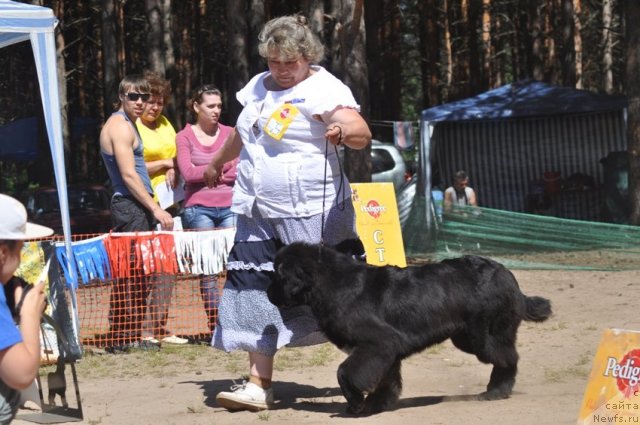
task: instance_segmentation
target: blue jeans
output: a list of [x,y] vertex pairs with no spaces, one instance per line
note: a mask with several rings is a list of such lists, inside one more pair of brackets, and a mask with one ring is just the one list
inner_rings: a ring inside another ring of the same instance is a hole
[[[204,230],[225,227],[234,227],[236,224],[236,214],[231,211],[230,207],[206,207],[198,205],[185,208],[181,218],[185,229],[193,229]],[[210,329],[213,331],[217,314],[217,309],[220,297],[220,289],[217,275],[211,276],[202,276],[200,282],[200,289],[205,311],[207,315]]]
[[197,229],[201,230],[218,228],[223,227],[234,227],[236,224],[236,214],[231,211],[230,207],[206,207],[198,205],[185,208],[181,218],[185,229]]

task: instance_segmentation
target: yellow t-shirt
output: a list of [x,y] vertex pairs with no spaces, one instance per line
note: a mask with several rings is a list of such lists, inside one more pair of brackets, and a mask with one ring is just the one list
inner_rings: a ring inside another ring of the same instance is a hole
[[[173,158],[176,156],[176,132],[173,126],[163,114],[158,119],[156,129],[147,128],[138,118],[136,125],[141,137],[144,147],[143,153],[145,162],[149,162],[159,160]],[[151,184],[154,191],[154,200],[158,201],[157,197],[156,188],[159,184],[164,184],[166,179],[164,170],[154,174],[150,174]]]

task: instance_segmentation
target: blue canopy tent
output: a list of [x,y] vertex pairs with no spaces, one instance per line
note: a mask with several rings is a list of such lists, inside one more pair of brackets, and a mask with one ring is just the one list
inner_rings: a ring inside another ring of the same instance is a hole
[[[565,178],[574,174],[588,175],[598,182],[602,181],[601,159],[613,151],[626,150],[626,98],[622,96],[601,94],[524,79],[468,98],[423,110],[421,117],[420,171],[417,192],[410,215],[402,226],[405,238],[412,238],[417,220],[421,220],[428,231],[432,228],[431,193],[433,185],[449,186],[456,170],[463,169],[471,176],[471,185],[477,190],[480,206],[511,211],[527,211],[526,198],[532,183],[543,178],[544,173],[552,171]],[[414,221],[410,230],[404,229],[407,220]]]
[[[67,258],[72,258],[70,225],[65,168],[59,93],[56,59],[56,48],[54,38],[54,30],[57,24],[57,20],[50,8],[6,0],[0,0],[0,48],[24,41],[31,41],[37,72],[47,132],[51,150],[62,218],[62,222]],[[70,287],[73,313],[72,319],[77,340],[79,329],[77,318],[77,307],[74,289]],[[74,268],[67,266],[70,271]]]

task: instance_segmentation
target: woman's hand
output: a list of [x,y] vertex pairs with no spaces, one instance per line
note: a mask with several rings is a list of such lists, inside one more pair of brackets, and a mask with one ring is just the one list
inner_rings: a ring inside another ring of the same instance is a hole
[[370,143],[372,135],[366,122],[358,112],[351,108],[338,108],[327,116],[322,117],[326,125],[325,137],[335,146],[342,144],[352,149],[362,149]]
[[175,168],[168,168],[166,172],[165,173],[166,183],[168,188],[175,189],[176,185],[177,185],[177,181]]
[[[46,298],[44,292],[44,281],[41,281],[36,284],[27,292],[23,301],[19,312],[21,319],[26,318],[36,319],[39,323],[41,314],[43,313],[46,306]],[[14,295],[16,300],[21,300],[25,289],[18,285],[15,290]]]
[[327,126],[327,129],[325,133],[325,137],[331,144],[335,146],[339,146],[342,142],[343,136],[342,126],[336,123],[332,123]]
[[221,178],[222,174],[222,168],[215,165],[213,161],[208,164],[203,174],[203,180],[206,185],[210,188],[216,186],[219,182]]

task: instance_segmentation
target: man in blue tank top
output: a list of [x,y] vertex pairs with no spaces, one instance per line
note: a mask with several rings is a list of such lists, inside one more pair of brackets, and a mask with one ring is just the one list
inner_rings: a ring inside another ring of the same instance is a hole
[[[134,123],[142,113],[150,95],[149,85],[142,75],[129,75],[120,82],[118,94],[117,109],[107,120],[100,133],[100,151],[113,187],[113,196],[111,201],[112,227],[113,232],[131,232],[151,230],[156,222],[160,224],[163,230],[173,230],[173,218],[153,200],[151,184],[143,157],[143,145]],[[115,281],[111,293],[109,319],[111,328],[112,348],[127,347],[132,343],[143,348],[158,348],[142,346],[140,339],[141,324],[144,317],[149,289],[148,279],[143,277],[128,279],[119,279]]]

